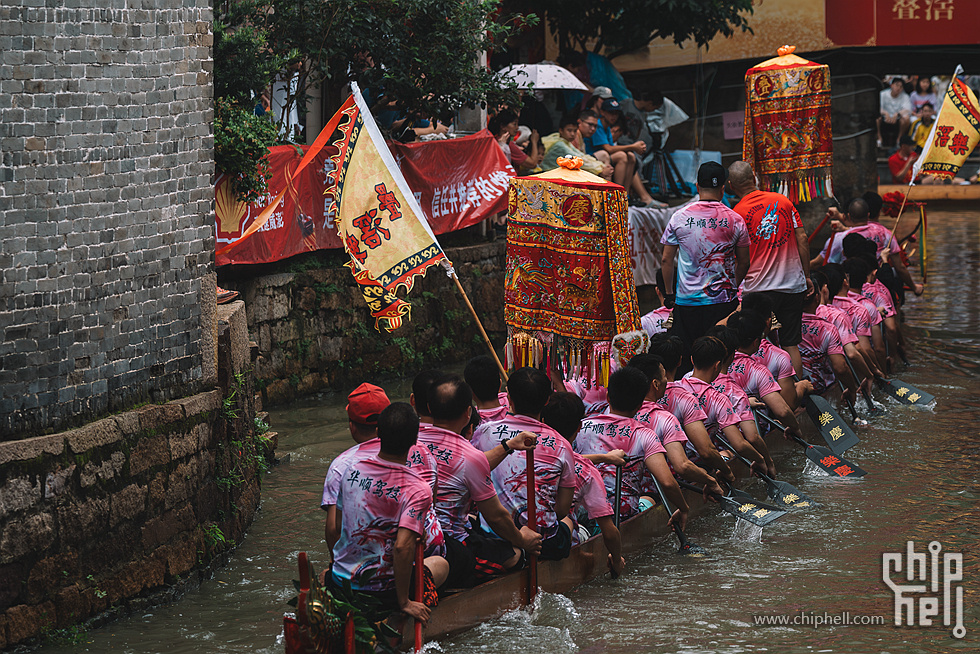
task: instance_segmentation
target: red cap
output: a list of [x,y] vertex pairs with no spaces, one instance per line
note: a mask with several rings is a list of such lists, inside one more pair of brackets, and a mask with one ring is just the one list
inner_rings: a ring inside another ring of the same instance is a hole
[[346,410],[349,418],[352,422],[368,425],[376,425],[380,413],[391,403],[383,388],[367,383],[363,383],[349,394]]

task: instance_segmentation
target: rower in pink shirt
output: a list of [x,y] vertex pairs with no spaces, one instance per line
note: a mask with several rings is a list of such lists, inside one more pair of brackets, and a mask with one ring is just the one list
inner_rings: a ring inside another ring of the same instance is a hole
[[665,291],[663,273],[662,269],[658,269],[655,278],[655,289],[661,306],[648,313],[641,317],[641,327],[650,336],[660,333],[664,333],[668,330],[672,323],[672,309],[663,306],[665,298]]
[[482,422],[487,422],[503,419],[508,413],[508,404],[506,392],[500,392],[501,380],[495,360],[488,355],[480,355],[469,360],[464,368],[463,377],[472,390],[475,397],[476,406]]
[[[571,532],[568,524],[561,521],[569,513],[576,483],[572,448],[564,438],[538,419],[551,393],[551,381],[545,373],[532,367],[524,367],[513,372],[507,383],[508,395],[514,413],[494,422],[480,423],[473,436],[473,446],[485,451],[524,432],[531,432],[537,436],[537,444],[534,449],[535,496],[538,522],[537,530],[543,537],[541,558],[557,560],[567,557],[571,544]],[[527,525],[527,461],[525,452],[516,452],[505,458],[490,474],[498,497],[516,525]]]
[[[752,311],[768,317],[759,350],[751,355],[764,364],[779,385],[781,395],[792,410],[796,410],[807,393],[812,392],[812,387],[807,380],[796,381],[796,372],[790,352],[774,344],[773,339],[782,334],[773,329],[773,303],[768,294],[754,292],[743,294],[741,308]],[[796,305],[801,315],[804,297],[799,297]],[[802,338],[796,329],[796,337]],[[798,348],[794,348],[796,355],[798,355]]]
[[[625,564],[621,549],[621,535],[614,521],[614,511],[607,497],[603,479],[594,462],[573,451],[576,483],[571,512],[563,521],[570,523],[573,545],[579,542],[579,525],[593,525],[602,535],[604,543],[609,553],[607,562],[614,578],[621,574]],[[541,414],[541,420],[556,431],[569,443],[573,444],[585,416],[585,405],[579,397],[570,392],[556,392],[551,395]],[[593,458],[617,465],[625,462],[623,450],[615,450],[604,455],[593,455]]]
[[[648,384],[646,376],[636,368],[625,367],[610,375],[608,390],[610,413],[585,418],[574,444],[575,451],[584,456],[592,454],[606,454],[614,450],[623,450],[628,459],[622,470],[621,504],[619,508],[621,518],[627,518],[640,512],[642,471],[645,466],[660,484],[668,498],[677,508],[671,519],[682,531],[686,523],[688,505],[667,464],[664,448],[652,431],[632,418],[643,402]],[[616,466],[604,463],[596,465],[603,477],[607,498],[614,498],[615,492]]]
[[[424,389],[425,397],[416,396],[415,404],[431,412],[432,424],[420,430],[419,441],[436,460],[438,483],[435,506],[446,539],[450,586],[455,587],[469,587],[489,577],[515,568],[522,564],[525,551],[540,551],[540,535],[526,526],[518,529],[507,510],[500,504],[491,479],[491,470],[501,463],[509,452],[534,448],[533,436],[521,434],[496,446],[489,451],[483,453],[461,434],[470,424],[472,409],[472,392],[462,379],[453,375],[443,375]],[[468,517],[473,504],[481,517],[493,530],[497,537],[493,538],[481,530],[471,529]]]
[[884,320],[873,303],[860,294],[870,270],[868,264],[857,258],[852,258],[845,261],[840,267],[846,283],[842,285],[838,293],[833,299],[833,304],[845,310],[852,318],[862,349],[867,349],[866,356],[872,356],[878,370],[885,370],[885,352],[884,339],[878,326]]
[[821,393],[834,386],[838,379],[846,386],[844,395],[852,404],[856,398],[858,384],[847,366],[844,350],[840,341],[837,328],[829,321],[819,317],[815,313],[820,301],[820,294],[814,294],[805,301],[802,327],[803,337],[800,347],[804,368],[813,382],[816,392]]
[[[424,622],[429,616],[429,607],[411,600],[410,582],[417,543],[424,534],[424,519],[432,503],[431,487],[405,464],[409,450],[416,443],[419,421],[411,406],[405,403],[395,403],[384,409],[378,418],[379,451],[376,455],[353,461],[347,469],[337,497],[336,519],[340,527],[338,541],[333,545],[331,573],[327,577],[327,584],[335,589],[348,582],[354,590],[372,595],[387,608],[401,611]],[[423,561],[434,590],[446,580],[449,568],[445,558],[431,555]]]
[[[873,377],[866,360],[860,349],[859,339],[854,330],[850,316],[844,310],[829,304],[831,297],[829,280],[823,269],[812,271],[811,277],[819,298],[820,303],[815,312],[817,316],[829,321],[836,327],[845,356],[859,378],[860,385],[870,392]],[[838,278],[843,279],[843,273],[838,271]]]

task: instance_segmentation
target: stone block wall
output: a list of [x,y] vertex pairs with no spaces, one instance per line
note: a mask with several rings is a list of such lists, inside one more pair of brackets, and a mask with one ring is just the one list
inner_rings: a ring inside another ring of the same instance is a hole
[[248,352],[247,338],[235,334],[245,330],[244,306],[240,301],[224,312],[219,340],[219,376],[228,385],[163,404],[149,404],[90,423],[67,432],[0,443],[0,650],[19,643],[43,641],[45,634],[82,622],[97,624],[180,595],[179,591],[199,583],[210,562],[220,562],[225,552],[242,538],[259,505],[259,478],[276,437],[271,432],[261,437],[254,433],[254,386],[246,373],[250,360],[239,361],[241,351]]
[[[241,291],[247,307],[249,335],[258,348],[254,377],[266,403],[276,404],[326,388],[346,392],[357,383],[417,372],[424,367],[465,362],[468,357],[488,351],[471,316],[453,281],[438,267],[431,268],[406,299],[412,304],[411,318],[393,333],[375,332],[373,319],[347,267],[331,267],[300,272],[222,279],[222,285]],[[446,250],[487,332],[500,344],[507,330],[503,320],[503,288],[506,248],[503,241]]]
[[48,433],[148,400],[160,402],[199,388],[212,369],[201,367],[202,304],[214,303],[212,216],[213,185],[210,0],[77,0],[67,3],[3,0],[0,9],[0,242],[0,441]]

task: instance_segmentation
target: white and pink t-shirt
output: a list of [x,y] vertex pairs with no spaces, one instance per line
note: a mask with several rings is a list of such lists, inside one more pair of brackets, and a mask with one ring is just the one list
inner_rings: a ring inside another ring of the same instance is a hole
[[833,323],[837,328],[842,345],[859,342],[859,340],[854,330],[854,324],[849,314],[839,307],[831,305],[819,305],[816,310],[816,315]]
[[747,394],[755,396],[760,399],[771,393],[777,393],[781,390],[777,382],[766,366],[753,356],[737,350],[728,371],[728,375],[732,381],[741,387]]
[[891,294],[885,286],[877,279],[873,282],[865,283],[862,288],[862,295],[866,298],[872,301],[879,310],[884,310],[884,317],[892,317],[897,315],[892,298]]
[[722,373],[712,382],[712,386],[728,397],[740,421],[747,420],[754,420],[754,416],[746,392],[726,373]]
[[[374,438],[350,448],[339,455],[332,461],[325,479],[321,503],[321,507],[325,509],[336,504],[343,480],[347,477],[347,471],[351,464],[357,461],[377,456],[380,450],[380,439]],[[435,495],[437,487],[437,466],[435,460],[424,447],[414,444],[407,455],[407,466],[418,474],[428,484]],[[424,521],[425,537],[425,556],[445,556],[445,544],[444,535],[434,508],[430,506]]]
[[[663,397],[657,402],[675,416],[682,426],[698,421],[705,422],[707,417],[701,408],[697,398],[692,395],[689,391],[675,381],[668,383]],[[644,402],[638,415],[643,412],[648,402]]]
[[445,536],[462,542],[466,540],[468,523],[467,516],[472,502],[480,502],[496,495],[491,478],[489,464],[484,453],[462,436],[451,431],[431,425],[421,425],[417,442],[426,448],[436,461],[438,478],[435,502],[436,513]]
[[823,251],[824,258],[827,263],[841,263],[843,256],[843,241],[848,234],[855,233],[859,234],[865,238],[874,241],[877,247],[877,255],[880,259],[883,250],[888,249],[888,256],[900,252],[900,247],[889,229],[876,222],[869,222],[865,225],[852,227],[842,232],[835,233],[828,242]]
[[[638,422],[642,423],[652,430],[664,446],[673,442],[680,442],[686,445],[688,439],[677,417],[666,407],[656,402],[645,400],[634,418]],[[692,408],[687,414],[692,417],[692,421],[699,419],[696,411]]]
[[606,495],[606,490],[601,474],[593,463],[579,454],[573,452],[574,468],[576,479],[576,485],[571,514],[576,521],[594,520],[608,516],[613,515],[614,511]]
[[[523,431],[529,431],[539,436],[534,451],[535,495],[537,530],[545,538],[554,534],[558,528],[555,506],[558,487],[574,488],[576,484],[572,448],[564,438],[551,428],[537,420],[521,415],[508,415],[504,419],[479,425],[473,436],[473,446],[484,451],[489,451],[498,445],[501,440],[513,438]],[[490,474],[499,499],[518,527],[527,525],[527,460],[525,451],[516,451],[509,454]]]
[[[611,414],[603,414],[590,417],[583,421],[581,430],[576,437],[574,444],[575,451],[582,455],[605,453],[618,449],[624,450],[628,457],[638,459],[623,466],[621,492],[620,515],[623,518],[637,514],[645,461],[649,457],[659,453],[664,454],[665,450],[656,435],[647,426],[632,419]],[[603,477],[607,498],[615,498],[616,466],[609,464],[600,464],[596,466]]]
[[743,282],[744,292],[773,291],[789,293],[799,293],[806,290],[806,280],[803,270],[795,233],[796,228],[802,227],[802,221],[796,208],[789,199],[779,193],[757,190],[745,195],[733,209],[744,218],[750,240],[750,265]]
[[802,324],[802,339],[799,345],[804,370],[809,376],[817,393],[822,393],[835,384],[836,377],[831,364],[830,356],[836,354],[840,355],[844,354],[837,328],[831,322],[811,313],[803,313]]
[[693,376],[689,376],[677,381],[678,385],[686,389],[697,399],[702,410],[707,417],[705,428],[709,435],[713,436],[719,431],[729,426],[738,424],[739,418],[727,396],[720,392],[709,383]]
[[347,469],[336,502],[337,509],[341,514],[341,535],[333,550],[333,575],[341,580],[349,580],[353,588],[359,590],[382,591],[394,589],[393,549],[398,530],[403,527],[421,536],[424,532],[423,521],[432,503],[432,489],[416,472],[403,465],[386,461],[375,456],[353,461]]
[[786,378],[794,377],[795,373],[789,353],[771,342],[767,338],[763,338],[758,351],[752,355],[763,363],[777,381]]
[[700,306],[730,302],[737,298],[737,286],[735,278],[736,258],[735,253],[736,247],[749,247],[750,241],[743,218],[720,202],[714,201],[699,201],[690,204],[676,212],[670,219],[661,239],[661,244],[678,246],[677,261],[678,281],[675,303],[681,306]]
[[855,292],[849,291],[847,296],[835,296],[832,300],[833,306],[840,308],[850,316],[854,331],[858,336],[871,337],[871,329],[882,321],[882,317],[873,304],[869,306],[870,302]]
[[665,307],[659,307],[641,317],[641,327],[651,337],[656,334],[666,332],[668,328],[666,325],[671,316],[672,310]]

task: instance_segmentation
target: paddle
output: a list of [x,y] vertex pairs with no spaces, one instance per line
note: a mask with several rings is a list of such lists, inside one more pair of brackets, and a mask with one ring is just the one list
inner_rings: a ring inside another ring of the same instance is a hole
[[826,399],[818,395],[807,395],[806,409],[807,413],[820,432],[827,444],[834,453],[839,456],[861,441]]
[[884,411],[875,405],[868,391],[862,386],[855,369],[849,359],[845,355],[845,360],[854,378],[858,383],[863,397],[872,416],[876,416],[882,414]]
[[[617,528],[619,527],[621,518],[621,501],[622,483],[623,467],[625,464],[616,466],[615,486],[614,495],[614,523]],[[627,456],[627,461],[630,459]]]
[[933,395],[920,390],[912,385],[897,379],[891,380],[876,376],[875,380],[879,387],[893,398],[906,405],[913,406],[923,406],[932,402],[936,399]]
[[[526,450],[527,482],[527,527],[537,532],[537,526],[535,487],[534,449]],[[536,595],[537,585],[537,554],[529,553],[528,558],[528,586],[527,590],[528,600],[528,605],[532,605]]]
[[[422,539],[420,538],[416,546],[415,561],[415,601],[419,602],[423,602],[424,584],[424,556]],[[414,652],[421,652],[422,648],[422,622],[415,619],[414,626]]]
[[[791,438],[806,448],[805,453],[808,458],[828,474],[843,477],[853,477],[857,478],[865,476],[866,472],[858,466],[836,455],[828,449],[820,446],[813,445],[792,433]],[[762,413],[755,414],[761,417],[776,428],[782,430],[785,434],[786,428]]]
[[[722,495],[708,491],[708,494],[716,498],[723,509],[737,518],[743,519],[758,526],[765,526],[789,512],[773,505],[771,505],[753,500],[744,500],[728,495]],[[688,482],[679,479],[678,484],[683,488],[700,493],[704,493],[704,489]]]
[[852,424],[856,426],[867,426],[869,425],[868,421],[858,417],[854,404],[846,395],[846,388],[841,380],[837,380],[842,392],[842,396],[846,403],[852,416]]
[[[708,552],[698,545],[690,543],[683,532],[678,525],[671,523],[672,528],[678,539],[680,546],[677,553],[683,555],[688,555],[694,557],[703,557],[708,555]],[[667,513],[668,517],[672,516],[674,511],[667,499],[665,494],[658,480],[654,477],[652,477],[661,501]]]
[[[737,456],[752,470],[754,474],[764,481],[767,486],[769,494],[775,501],[791,508],[808,508],[820,505],[787,482],[775,480],[767,475],[752,468],[753,463],[736,452]],[[724,445],[730,449],[735,450],[719,433],[715,437]]]

